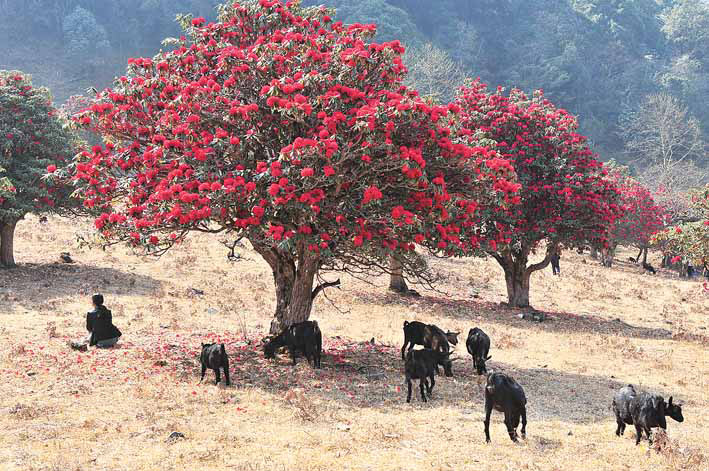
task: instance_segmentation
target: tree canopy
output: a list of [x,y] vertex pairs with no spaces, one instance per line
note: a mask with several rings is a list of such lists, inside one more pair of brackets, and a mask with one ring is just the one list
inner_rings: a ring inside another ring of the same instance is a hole
[[230,234],[234,238],[246,238],[272,267],[277,294],[276,326],[307,320],[317,288],[313,289],[315,276],[326,270],[361,272],[385,270],[390,253],[400,254],[407,271],[416,275],[419,268],[405,256],[418,245],[443,254],[468,253],[483,244],[487,234],[478,230],[478,222],[484,213],[516,202],[513,168],[493,150],[458,132],[458,105],[430,105],[404,86],[403,48],[398,42],[368,43],[375,26],[334,22],[328,9],[300,7],[271,0],[221,6],[218,23],[207,23],[204,18],[182,17],[186,37],[175,41],[174,49],[151,58],[130,59],[127,74],[116,81],[114,88],[102,91],[90,108],[75,119],[106,137],[108,143],[80,154],[75,173],[87,206],[104,212],[96,219],[96,227],[108,242],[122,241],[160,255],[193,231]]
[[[514,89],[507,93],[501,87],[490,93],[483,84],[476,82],[462,89],[455,103],[461,108],[464,126],[474,138],[484,137],[493,140],[502,157],[508,160],[514,168],[520,188],[518,192],[518,204],[498,208],[485,214],[483,221],[487,230],[496,237],[490,237],[487,250],[499,263],[505,272],[509,301],[512,306],[525,307],[529,305],[529,281],[531,273],[547,266],[551,256],[561,247],[583,247],[587,244],[608,245],[610,228],[621,213],[618,198],[618,190],[607,177],[602,164],[596,160],[585,137],[577,133],[577,119],[565,110],[555,107],[540,90],[529,96],[519,90]],[[540,248],[547,253],[539,263],[529,264],[530,255]]]
[[43,178],[46,173],[55,171],[58,166],[64,167],[70,159],[77,143],[75,135],[70,131],[53,106],[47,89],[34,87],[29,76],[18,71],[0,71],[0,266],[14,266],[13,237],[16,224],[28,213],[37,214],[50,211],[61,211],[76,202],[70,197],[71,188],[58,179]]

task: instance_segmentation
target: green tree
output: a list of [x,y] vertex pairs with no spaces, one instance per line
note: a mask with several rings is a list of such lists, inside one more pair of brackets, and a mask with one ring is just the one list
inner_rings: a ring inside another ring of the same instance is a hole
[[69,131],[52,106],[48,89],[33,87],[29,76],[17,71],[0,71],[0,266],[11,267],[15,265],[13,250],[14,231],[18,222],[28,213],[61,212],[74,205],[75,201],[70,196],[71,188],[60,183],[57,177],[43,178],[47,172],[54,172],[68,160],[76,143],[73,133]]
[[65,52],[70,59],[78,62],[90,60],[94,64],[102,63],[102,56],[110,51],[110,45],[105,28],[98,24],[93,14],[89,11],[79,6],[77,6],[71,13],[64,18],[63,25],[63,31],[65,39]]

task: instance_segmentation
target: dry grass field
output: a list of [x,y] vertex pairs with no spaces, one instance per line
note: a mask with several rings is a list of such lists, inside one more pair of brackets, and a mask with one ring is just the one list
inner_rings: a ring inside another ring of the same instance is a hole
[[[434,261],[434,266],[448,277],[437,292],[422,292],[423,297],[402,299],[386,293],[384,278],[363,282],[343,276],[343,287],[317,299],[313,315],[324,333],[323,369],[313,371],[302,358],[294,369],[284,355],[272,362],[263,358],[259,341],[267,330],[274,303],[271,274],[266,264],[245,248],[240,263],[227,262],[224,248],[214,238],[196,237],[160,260],[136,258],[125,249],[80,251],[75,244],[75,223],[54,218],[42,226],[33,218],[19,224],[16,257],[21,267],[0,272],[0,471],[159,470],[565,470],[709,470],[709,299],[698,282],[680,280],[667,271],[651,276],[623,261],[609,271],[584,256],[566,252],[562,258],[562,277],[552,277],[550,268],[533,276],[532,303],[550,318],[541,324],[518,318],[519,312],[503,307],[504,283],[500,269],[489,259]],[[509,440],[500,414],[493,415],[492,444],[485,444],[483,429],[483,392],[463,343],[471,327],[480,326],[492,337],[491,367],[509,372],[526,388],[529,416],[528,439],[515,445]],[[417,396],[407,405],[399,349],[403,340],[402,324],[405,319],[427,321],[461,333],[454,378],[439,378],[431,401],[424,405]],[[668,437],[660,437],[652,448],[634,445],[634,429],[629,427],[624,438],[616,437],[610,403],[614,391],[628,382],[684,403],[685,423],[668,420]],[[124,335],[117,348],[79,353],[68,348],[67,341],[82,336],[91,293],[102,292]],[[212,373],[199,385],[199,343],[208,339],[225,342],[231,357],[232,387],[214,386]],[[77,263],[69,265],[57,262],[61,251],[70,251]],[[167,440],[173,431],[184,433],[184,439]]]

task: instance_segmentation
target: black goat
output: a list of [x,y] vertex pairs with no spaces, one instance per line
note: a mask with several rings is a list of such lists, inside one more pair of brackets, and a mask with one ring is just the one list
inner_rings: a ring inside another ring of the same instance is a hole
[[224,344],[216,344],[212,343],[208,344],[203,343],[200,357],[201,367],[201,377],[200,382],[204,379],[205,373],[208,368],[213,370],[215,373],[215,384],[217,384],[221,381],[220,372],[220,367],[224,372],[226,385],[230,385],[228,356],[226,352]]
[[642,267],[647,271],[653,274],[656,274],[656,270],[655,269],[652,265],[645,262],[642,262]]
[[678,422],[684,422],[681,406],[673,403],[672,396],[667,403],[661,396],[644,393],[637,393],[632,384],[622,388],[616,393],[612,404],[617,423],[616,435],[620,436],[624,434],[626,424],[636,426],[636,446],[641,441],[643,430],[651,443],[651,428],[658,427],[666,430],[666,416],[669,416]]
[[322,345],[322,334],[316,321],[306,321],[300,323],[294,324],[288,327],[275,337],[269,339],[265,342],[264,349],[264,354],[266,358],[274,358],[276,350],[281,347],[286,347],[289,351],[294,366],[296,363],[296,354],[299,352],[305,356],[309,363],[312,361],[314,367],[320,368]]
[[428,348],[445,353],[449,352],[450,348],[449,344],[457,345],[459,332],[445,332],[437,326],[416,321],[405,321],[403,325],[404,335],[404,343],[401,349],[401,356],[404,360],[406,347],[411,351],[415,345],[421,345]]
[[453,362],[449,358],[450,352],[442,352],[427,348],[420,350],[411,350],[406,354],[405,363],[405,376],[408,388],[407,397],[407,403],[411,402],[412,390],[412,379],[419,379],[421,396],[423,402],[427,402],[426,392],[430,398],[435,382],[435,375],[438,369],[438,365],[444,366],[444,371],[446,376],[452,376],[451,363]]
[[485,430],[486,442],[490,442],[489,428],[491,413],[493,409],[504,413],[505,418],[504,420],[510,437],[513,442],[518,442],[517,427],[521,419],[522,424],[521,431],[522,438],[526,438],[526,427],[527,423],[526,410],[526,397],[523,388],[511,377],[503,373],[492,372],[488,375],[485,390],[485,412],[486,414],[484,424]]
[[470,330],[466,343],[467,350],[473,359],[473,365],[476,370],[478,375],[482,375],[487,373],[486,365],[486,361],[492,358],[488,355],[490,348],[490,337],[483,331],[477,327]]

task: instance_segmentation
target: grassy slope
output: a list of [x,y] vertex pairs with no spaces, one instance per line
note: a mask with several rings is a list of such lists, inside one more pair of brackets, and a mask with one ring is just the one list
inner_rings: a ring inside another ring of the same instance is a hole
[[[123,249],[79,252],[74,245],[74,227],[66,221],[51,220],[47,227],[32,219],[20,224],[17,245],[18,269],[0,273],[0,470],[141,470],[226,469],[265,470],[572,469],[706,469],[709,464],[709,352],[709,300],[697,282],[680,281],[664,271],[654,278],[623,262],[612,270],[604,269],[587,258],[566,252],[562,259],[562,278],[551,277],[550,269],[533,276],[532,303],[552,316],[541,325],[516,318],[517,312],[500,307],[505,289],[500,270],[489,260],[435,261],[437,268],[448,275],[441,293],[424,293],[424,298],[402,300],[385,293],[383,279],[367,283],[344,277],[342,289],[317,300],[314,315],[325,335],[323,369],[315,372],[302,361],[293,369],[284,356],[274,364],[263,360],[259,346],[273,309],[272,282],[267,266],[248,250],[241,251],[246,260],[233,265],[225,261],[223,248],[213,239],[197,237],[159,261],[139,259]],[[526,388],[529,404],[528,440],[516,446],[508,440],[500,413],[493,417],[491,445],[484,445],[482,385],[474,375],[463,343],[469,327],[480,326],[493,338],[491,367],[508,371]],[[406,404],[400,352],[404,319],[423,320],[462,332],[454,378],[439,379],[431,402]],[[684,402],[685,423],[669,422],[670,441],[660,454],[634,444],[632,426],[618,439],[609,405],[614,390],[629,382]],[[66,342],[81,335],[89,293],[102,291],[124,336],[119,349],[78,353],[67,349]],[[201,341],[211,338],[225,342],[231,355],[233,387],[200,384],[197,354]],[[59,251],[72,250],[76,265],[55,264]],[[165,443],[172,430],[186,434],[186,439]],[[204,289],[204,296],[195,295],[190,288]]]

